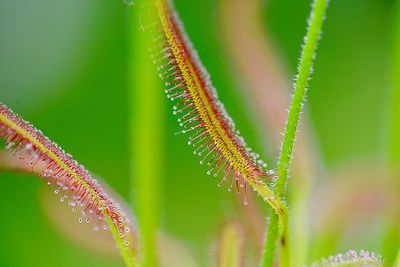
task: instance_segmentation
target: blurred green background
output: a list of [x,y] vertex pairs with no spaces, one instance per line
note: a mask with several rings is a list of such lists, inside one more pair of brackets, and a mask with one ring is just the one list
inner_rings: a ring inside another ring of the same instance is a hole
[[[101,177],[126,200],[129,195],[128,107],[129,12],[132,8],[119,1],[0,0],[0,99],[50,137],[94,173]],[[356,165],[360,162],[378,163],[382,154],[385,110],[388,87],[392,26],[393,0],[332,0],[330,6],[310,88],[307,107],[327,172],[340,168],[345,164]],[[161,163],[164,172],[161,201],[161,230],[186,244],[202,267],[209,262],[210,245],[226,215],[232,215],[235,195],[217,187],[215,180],[207,176],[187,145],[185,138],[172,134],[179,129],[171,110],[172,104],[164,98],[168,109],[165,116],[165,162]],[[0,266],[124,266],[119,258],[102,255],[82,247],[60,234],[43,209],[41,198],[44,182],[26,175],[1,173],[0,200],[2,204],[0,226]],[[219,4],[217,0],[188,1],[174,0],[187,31],[210,74],[221,99],[248,143],[270,163],[278,157],[263,145],[266,134],[255,128],[256,122],[241,99],[243,88],[236,84],[219,31]],[[288,79],[294,76],[310,6],[310,0],[268,0],[263,5],[264,21],[289,72]],[[349,246],[380,251],[382,227],[367,230],[370,234],[362,239],[354,238]]]

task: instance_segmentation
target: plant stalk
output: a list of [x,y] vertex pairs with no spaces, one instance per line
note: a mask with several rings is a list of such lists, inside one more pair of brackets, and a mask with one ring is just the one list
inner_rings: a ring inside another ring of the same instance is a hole
[[[400,0],[394,2],[393,27],[393,31],[391,55],[390,83],[389,86],[390,90],[388,100],[388,113],[387,126],[385,136],[387,138],[385,146],[386,164],[390,174],[389,183],[396,186],[396,179],[398,178],[400,171],[399,165],[400,161],[400,142],[399,138],[400,132]],[[387,264],[391,264],[395,260],[397,249],[396,244],[400,243],[400,232],[397,223],[399,216],[399,208],[394,208],[389,211],[385,219],[386,223],[382,249],[383,255]]]
[[393,36],[393,41],[391,55],[392,53],[391,60],[390,90],[389,105],[388,137],[387,148],[387,157],[391,168],[398,167],[398,163],[400,162],[400,139],[398,138],[400,133],[400,87],[400,18],[400,0],[397,0],[394,5]]
[[[291,162],[296,134],[300,116],[307,91],[307,86],[312,70],[313,62],[328,4],[328,0],[314,0],[309,21],[309,27],[305,38],[298,71],[298,75],[293,95],[285,130],[278,164],[277,179],[274,194],[281,198],[285,198],[286,185]],[[272,214],[269,223],[263,257],[262,266],[267,267],[273,266],[275,255],[279,227],[277,226],[279,222],[277,215]],[[281,233],[280,254],[280,266],[291,266],[290,259],[288,258],[290,247],[289,245],[282,246],[290,241],[282,243],[284,231]]]
[[[136,203],[136,211],[138,223],[139,234],[141,246],[141,266],[146,267],[158,267],[157,250],[157,231],[159,224],[159,218],[160,208],[159,204],[161,171],[163,153],[162,149],[163,145],[162,139],[164,122],[163,117],[164,108],[163,93],[156,69],[150,58],[150,49],[153,35],[142,31],[144,23],[141,16],[151,15],[152,9],[144,9],[143,7],[135,6],[136,12],[132,12],[131,17],[130,25],[132,25],[130,36],[131,36],[130,42],[131,50],[129,80],[130,78],[130,86],[129,90],[130,94],[129,102],[130,112],[130,133],[131,167],[132,194],[132,203]],[[151,0],[144,0],[140,2],[145,6]]]
[[274,214],[276,218],[277,222],[275,225],[276,229],[276,238],[280,232],[281,256],[281,266],[286,267],[290,266],[290,246],[289,244],[290,240],[289,233],[288,212],[286,206],[281,199],[274,194],[274,193],[268,186],[255,183],[251,180],[249,180],[250,185],[254,187],[264,200],[268,202],[272,209],[276,214]]

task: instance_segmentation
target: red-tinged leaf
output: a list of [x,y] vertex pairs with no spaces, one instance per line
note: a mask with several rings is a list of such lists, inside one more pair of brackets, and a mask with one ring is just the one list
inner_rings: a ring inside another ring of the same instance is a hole
[[207,173],[216,177],[221,176],[220,186],[232,176],[228,190],[230,191],[233,187],[246,189],[247,182],[261,186],[265,185],[263,178],[270,178],[273,172],[266,169],[267,164],[259,159],[259,155],[253,152],[247,145],[236,129],[232,119],[228,115],[223,105],[218,99],[215,89],[211,82],[209,75],[200,61],[196,52],[193,48],[178,16],[174,10],[171,1],[161,0],[156,0],[151,7],[157,15],[145,20],[144,29],[152,32],[155,36],[154,44],[152,48],[154,62],[158,65],[158,69],[166,87],[165,91],[169,99],[175,102],[173,114],[179,116],[178,121],[183,130],[176,134],[189,134],[188,143],[196,149],[192,153],[201,157],[200,164],[206,164],[210,167]]
[[16,114],[4,104],[0,102],[0,137],[5,141],[6,149],[12,153],[14,157],[18,159],[15,164],[16,168],[29,166],[32,171],[37,173],[47,180],[48,185],[56,185],[54,193],[60,195],[60,201],[65,202],[70,206],[73,212],[80,212],[79,223],[85,222],[88,223],[92,221],[95,223],[94,229],[97,230],[103,229],[111,232],[119,245],[123,254],[125,260],[133,261],[133,255],[135,251],[133,234],[131,232],[131,221],[126,213],[121,209],[120,205],[107,194],[104,189],[90,173],[59,146],[53,142],[40,131]]

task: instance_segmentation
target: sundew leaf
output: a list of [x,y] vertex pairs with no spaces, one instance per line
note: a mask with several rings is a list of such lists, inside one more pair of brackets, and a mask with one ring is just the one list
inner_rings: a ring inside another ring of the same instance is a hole
[[[274,172],[267,169],[267,164],[262,161],[257,153],[253,152],[247,145],[236,129],[233,121],[227,113],[222,103],[218,100],[218,96],[207,72],[192,46],[180,20],[172,5],[171,1],[161,0],[152,1],[150,8],[154,9],[155,16],[145,21],[144,28],[155,35],[152,50],[154,63],[158,65],[159,75],[163,80],[166,87],[165,91],[169,99],[174,102],[173,112],[178,118],[179,125],[183,128],[177,134],[188,134],[188,144],[194,147],[193,154],[198,155],[200,163],[209,166],[207,174],[220,178],[219,187],[225,182],[229,183],[228,188],[230,192],[234,187],[245,190],[248,182],[261,186],[265,185],[264,178],[271,178]],[[244,204],[248,204],[245,199]]]
[[[6,149],[17,159],[24,162],[25,166],[30,165],[31,170],[35,172],[48,181],[46,184],[55,186],[54,193],[60,195],[60,201],[65,202],[70,206],[73,212],[80,212],[79,223],[87,223],[94,222],[94,229],[97,230],[103,229],[111,232],[118,246],[125,261],[128,266],[135,266],[134,260],[135,248],[133,243],[134,239],[131,231],[132,223],[126,212],[121,209],[120,205],[107,194],[103,186],[81,165],[75,160],[59,146],[48,138],[39,130],[23,119],[15,113],[4,104],[0,102],[0,138],[4,140]],[[15,168],[18,169],[21,163],[16,163]]]

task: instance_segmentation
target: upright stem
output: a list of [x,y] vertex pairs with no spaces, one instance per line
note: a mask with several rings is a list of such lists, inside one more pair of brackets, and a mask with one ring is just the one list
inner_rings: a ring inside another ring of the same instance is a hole
[[[400,162],[400,141],[399,137],[400,133],[400,0],[394,2],[393,31],[393,36],[391,54],[390,86],[390,91],[388,99],[388,106],[387,135],[384,137],[387,137],[386,148],[386,156],[385,158],[387,162],[385,165],[389,168],[390,177],[389,184],[395,184],[400,172],[399,164]],[[382,250],[385,261],[388,265],[392,263],[396,257],[397,249],[396,244],[398,244],[400,240],[400,233],[397,223],[399,216],[399,208],[395,207],[389,211],[386,217],[386,224]]]
[[[286,205],[282,201],[279,197],[274,194],[274,193],[268,186],[255,183],[251,180],[249,180],[250,185],[252,185],[263,198],[270,205],[272,209],[276,214],[276,218],[277,222],[274,226],[276,227],[276,237],[280,232],[281,238],[281,266],[286,267],[290,266],[291,259],[290,254],[290,247],[289,243],[290,241],[289,232],[288,213]],[[271,261],[273,264],[273,257]]]
[[[310,17],[309,27],[305,38],[303,51],[302,51],[296,84],[287,121],[278,164],[277,179],[275,187],[275,194],[281,198],[285,197],[285,190],[292,157],[294,144],[299,120],[304,100],[307,90],[308,81],[312,70],[313,60],[317,47],[326,10],[328,4],[328,0],[314,0]],[[264,251],[262,266],[273,266],[274,259],[278,234],[278,215],[271,215]],[[287,246],[283,247],[289,240],[283,240],[281,235],[281,252],[280,254],[281,266],[288,261],[284,258],[287,253],[284,251],[291,249]]]
[[393,42],[392,46],[391,67],[391,73],[390,88],[391,90],[389,100],[389,112],[387,152],[387,156],[389,163],[392,167],[396,167],[400,161],[400,141],[399,137],[400,133],[400,68],[400,1],[398,0],[395,4],[393,24]]
[[159,200],[160,190],[159,186],[160,182],[162,160],[163,108],[163,95],[155,67],[150,58],[149,49],[151,47],[152,35],[147,32],[143,32],[139,29],[143,29],[142,21],[139,16],[147,16],[151,9],[137,11],[143,14],[131,14],[131,41],[130,73],[129,77],[130,81],[130,96],[129,100],[130,112],[130,128],[131,172],[133,202],[136,203],[136,213],[138,217],[139,234],[141,243],[140,249],[142,253],[142,267],[154,267],[158,266],[157,254],[157,231],[159,223]]

